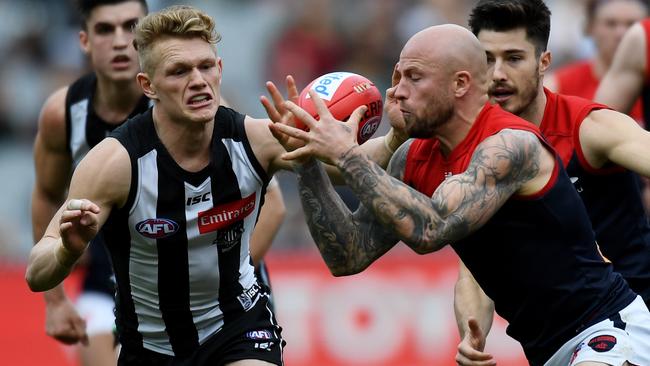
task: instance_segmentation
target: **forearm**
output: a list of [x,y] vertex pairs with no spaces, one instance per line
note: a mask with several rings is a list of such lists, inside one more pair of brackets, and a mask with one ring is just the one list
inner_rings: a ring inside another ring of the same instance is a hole
[[[363,154],[368,156],[370,160],[374,162],[382,168],[386,168],[395,152],[407,139],[391,128],[386,135],[371,139],[360,145],[359,149]],[[334,185],[342,185],[346,184],[345,181],[337,167],[326,164],[324,166],[327,173]]]
[[[60,238],[45,237],[32,248],[29,259],[26,274],[26,279],[31,290],[36,292],[45,291],[52,289],[63,281],[69,274],[74,264],[80,256],[72,253],[63,247],[62,243]],[[62,294],[54,292],[49,299],[56,299],[56,296]]]
[[[34,243],[38,242],[43,236],[50,220],[55,214],[63,201],[63,197],[57,200],[48,198],[46,194],[37,189],[35,189],[32,194],[32,230]],[[47,304],[60,302],[67,298],[62,283],[53,288],[44,292],[44,299]]]
[[467,276],[461,276],[456,283],[455,287],[454,306],[455,314],[460,336],[462,339],[467,331],[468,319],[472,317],[477,320],[482,331],[486,337],[492,325],[494,309],[493,301],[486,295],[471,275]]
[[299,184],[301,201],[306,217],[307,223],[313,238],[323,258],[333,275],[338,276],[354,274],[362,271],[376,259],[397,243],[397,239],[378,225],[363,206],[353,215],[331,185],[321,164],[312,160],[296,168]]
[[430,198],[413,189],[402,182],[386,173],[381,167],[371,161],[362,153],[353,149],[347,153],[339,161],[339,167],[347,184],[359,199],[374,215],[382,226],[388,228],[402,241],[418,253],[426,253],[438,250],[447,243],[443,234],[445,227],[439,214],[435,211]]

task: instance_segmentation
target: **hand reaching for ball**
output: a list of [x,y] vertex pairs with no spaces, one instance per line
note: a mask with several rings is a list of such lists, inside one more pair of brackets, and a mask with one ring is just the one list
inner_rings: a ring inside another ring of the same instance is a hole
[[270,126],[275,133],[282,133],[305,142],[304,146],[287,153],[283,155],[283,159],[302,161],[314,157],[326,163],[336,165],[343,156],[352,149],[359,146],[356,141],[359,123],[368,109],[365,105],[357,107],[352,113],[347,121],[341,121],[334,118],[324,102],[314,90],[307,91],[315,106],[319,120],[299,106],[289,100],[284,103],[285,107],[299,120],[307,127],[308,131],[289,126],[285,124],[278,123]]

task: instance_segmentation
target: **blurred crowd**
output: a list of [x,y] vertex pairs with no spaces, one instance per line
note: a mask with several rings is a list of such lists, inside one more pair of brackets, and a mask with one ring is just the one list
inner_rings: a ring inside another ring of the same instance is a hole
[[[150,9],[154,11],[172,4],[190,4],[203,9],[215,18],[223,38],[219,47],[224,67],[222,93],[235,108],[249,115],[260,117],[265,115],[258,98],[265,93],[264,82],[269,79],[283,86],[284,75],[293,74],[300,88],[321,74],[333,71],[348,71],[361,74],[373,80],[382,91],[389,87],[392,68],[406,39],[424,27],[435,24],[450,23],[465,25],[473,0],[189,0],[185,1],[149,0]],[[3,56],[0,66],[0,171],[3,177],[0,181],[0,258],[23,262],[31,245],[29,206],[33,177],[31,151],[39,111],[46,97],[54,90],[71,82],[87,70],[87,64],[78,44],[79,21],[73,0],[0,0],[0,52]],[[584,35],[584,0],[546,0],[553,12],[550,45],[555,69],[570,61],[591,56],[594,52],[591,40]],[[287,219],[274,245],[274,250],[312,247],[303,217],[293,177],[289,174],[281,174],[280,181],[288,209]],[[379,134],[387,130],[388,124],[385,120]]]

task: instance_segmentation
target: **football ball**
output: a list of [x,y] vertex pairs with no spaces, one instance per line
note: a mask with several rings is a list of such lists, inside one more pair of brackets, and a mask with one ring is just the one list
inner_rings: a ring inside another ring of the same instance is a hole
[[[310,89],[314,90],[325,103],[333,117],[339,120],[346,121],[355,109],[363,105],[367,106],[367,110],[359,123],[357,142],[361,144],[368,140],[376,131],[380,125],[383,108],[382,96],[377,87],[370,80],[363,76],[348,72],[333,72],[318,77],[302,90],[299,99],[299,106],[309,113],[315,118],[319,118],[315,106],[308,93]],[[303,129],[308,129],[302,122],[296,119],[296,127]]]

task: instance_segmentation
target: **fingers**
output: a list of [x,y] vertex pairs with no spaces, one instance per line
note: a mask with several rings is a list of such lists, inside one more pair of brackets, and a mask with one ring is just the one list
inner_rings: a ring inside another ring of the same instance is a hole
[[90,201],[86,199],[72,199],[68,201],[66,209],[71,211],[78,210],[85,211],[89,211],[98,214],[100,211],[99,207]]
[[270,81],[266,83],[267,89],[270,95],[274,105],[277,110],[280,111],[282,110],[283,106],[284,99],[281,93],[274,83]]
[[319,97],[317,92],[313,90],[309,90],[309,95],[311,98],[316,108],[317,112],[320,117],[321,121],[325,117],[329,117],[332,115],[331,114],[328,108],[323,100]]
[[489,366],[496,365],[496,362],[490,354],[483,352],[477,350],[470,346],[467,342],[464,341],[459,344],[458,348],[458,352],[456,356],[456,361],[458,365],[467,366]]
[[471,335],[474,338],[483,338],[483,334],[478,322],[475,318],[471,317],[468,320],[468,324]]
[[[303,109],[291,101],[284,102],[284,106],[298,119],[304,123],[310,129],[314,128],[317,122],[316,119]],[[319,100],[327,111],[329,115],[329,111],[320,98]],[[323,114],[319,114],[322,120]],[[312,93],[310,90],[310,95]]]
[[368,108],[364,105],[357,107],[353,112],[348,119],[347,123],[350,124],[356,128],[358,128],[359,124],[359,123],[364,116]]
[[391,86],[394,87],[398,84],[401,78],[401,75],[398,69],[399,65],[399,63],[396,63],[394,67],[393,72],[391,78]]
[[394,86],[389,88],[386,91],[386,95],[388,99],[392,99],[393,100],[395,99],[395,95],[396,87]]
[[47,334],[51,336],[62,343],[70,345],[75,344],[80,342],[85,345],[88,345],[88,335],[86,331],[86,322],[81,318],[75,318],[77,319],[72,319],[67,322],[60,328],[58,328],[53,331],[47,331]]
[[308,141],[309,137],[307,132],[284,124],[273,124],[268,126],[275,135],[279,132],[279,133],[305,141]]
[[286,80],[288,96],[288,99],[296,104],[298,104],[299,96],[299,92],[296,85],[294,78],[290,75],[287,75]]
[[274,122],[279,122],[281,119],[281,115],[277,110],[271,103],[267,97],[263,96],[260,97],[260,102],[261,102],[269,118]]
[[313,157],[313,154],[309,147],[303,147],[297,149],[290,152],[285,153],[282,155],[282,159],[285,160],[289,161],[294,160],[305,160],[305,159]]

